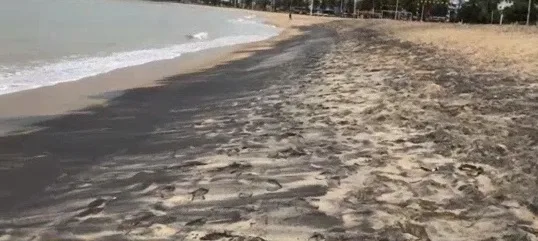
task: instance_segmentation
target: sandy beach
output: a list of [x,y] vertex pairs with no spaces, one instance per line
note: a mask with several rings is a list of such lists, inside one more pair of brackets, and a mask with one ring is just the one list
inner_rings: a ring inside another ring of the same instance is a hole
[[[301,240],[310,241],[333,240],[402,241],[406,240],[459,241],[538,240],[538,169],[536,163],[537,121],[535,100],[538,92],[532,58],[518,58],[513,54],[523,39],[509,38],[516,30],[507,28],[502,30],[475,27],[477,32],[513,40],[465,45],[468,39],[448,38],[454,34],[469,35],[469,26],[405,23],[388,21],[313,19],[297,15],[291,23],[284,14],[269,14],[266,19],[279,19],[286,32],[274,39],[246,46],[210,66],[160,80],[158,84],[128,90],[105,103],[39,123],[31,133],[0,137],[0,240]],[[480,56],[494,56],[500,64],[520,71],[506,71],[488,63],[489,58]]]

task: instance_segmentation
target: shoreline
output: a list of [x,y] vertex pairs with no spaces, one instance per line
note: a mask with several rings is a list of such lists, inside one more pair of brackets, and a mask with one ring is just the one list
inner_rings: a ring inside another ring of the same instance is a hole
[[[34,131],[32,124],[57,117],[75,111],[79,111],[89,107],[104,105],[109,101],[121,95],[127,90],[134,88],[141,88],[159,85],[160,80],[174,76],[192,73],[230,62],[248,57],[255,52],[273,47],[278,42],[300,34],[295,28],[325,21],[310,17],[301,17],[289,24],[286,14],[263,12],[248,10],[222,8],[222,11],[239,11],[248,14],[255,14],[267,23],[282,29],[280,34],[266,40],[205,50],[194,53],[187,53],[177,58],[169,60],[160,60],[140,65],[117,69],[110,72],[69,82],[65,82],[50,86],[46,86],[3,95],[0,95],[0,135],[7,135],[27,133]],[[13,103],[17,103],[16,107]]]

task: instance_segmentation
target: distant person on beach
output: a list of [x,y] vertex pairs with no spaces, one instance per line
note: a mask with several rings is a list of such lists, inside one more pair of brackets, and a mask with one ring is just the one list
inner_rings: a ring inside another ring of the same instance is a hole
[[292,14],[290,10],[289,15],[289,20],[292,20]]

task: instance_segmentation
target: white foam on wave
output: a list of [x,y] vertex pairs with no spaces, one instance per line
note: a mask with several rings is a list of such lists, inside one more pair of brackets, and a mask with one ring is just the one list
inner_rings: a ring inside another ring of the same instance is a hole
[[191,39],[204,40],[208,38],[209,34],[206,32],[199,32],[199,33],[188,35],[187,34],[187,38]]
[[0,66],[0,94],[6,94],[40,87],[53,85],[64,82],[68,82],[109,72],[116,69],[139,65],[159,60],[172,59],[181,56],[182,54],[200,51],[212,48],[221,47],[264,40],[277,35],[277,32],[264,35],[254,35],[232,36],[218,38],[213,40],[192,42],[163,48],[148,49],[116,53],[103,57],[91,57],[65,60],[30,68],[22,69],[15,66]]
[[256,15],[249,15],[241,17],[234,19],[227,20],[229,21],[227,22],[242,24],[246,24],[263,25],[267,26],[261,22],[261,21],[257,19]]
[[255,16],[257,15],[249,15],[241,17],[234,19],[227,20],[229,21],[228,22],[236,24],[241,24],[256,25],[260,25],[267,26],[271,27],[275,29],[279,29],[278,28],[277,26],[265,23],[264,23]]
[[260,23],[254,20],[251,20],[243,18],[239,18],[230,20],[228,21],[232,23],[247,24],[260,24]]

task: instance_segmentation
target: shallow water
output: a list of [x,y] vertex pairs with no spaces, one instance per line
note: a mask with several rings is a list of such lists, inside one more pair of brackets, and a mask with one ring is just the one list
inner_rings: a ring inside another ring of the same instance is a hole
[[260,19],[240,13],[211,8],[173,3],[158,3],[133,0],[4,0],[0,9],[0,85],[0,94],[4,94],[63,82],[76,80],[120,68],[142,64],[153,61],[178,57],[183,53],[200,51],[206,49],[262,40],[278,34],[278,29],[261,23]]

